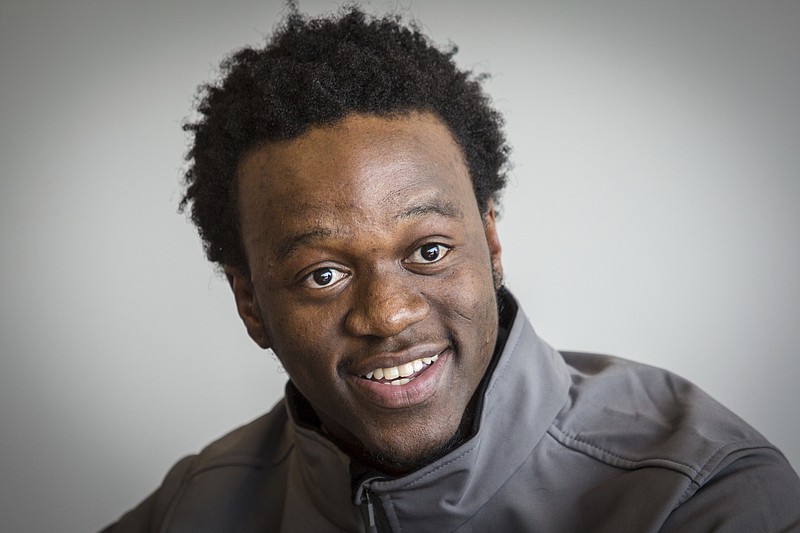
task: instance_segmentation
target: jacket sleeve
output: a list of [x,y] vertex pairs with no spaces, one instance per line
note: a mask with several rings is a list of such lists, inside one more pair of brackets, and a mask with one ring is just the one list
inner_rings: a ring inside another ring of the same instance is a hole
[[169,511],[174,501],[179,497],[186,478],[191,469],[192,463],[196,456],[187,456],[174,465],[165,477],[160,487],[137,506],[125,514],[116,522],[103,529],[100,533],[124,533],[155,532],[160,531],[168,518]]
[[749,450],[741,450],[729,457],[725,464],[689,497],[671,513],[661,530],[663,532],[703,532],[712,531],[721,533],[750,531],[755,532],[784,532],[800,530],[800,479],[781,453],[771,448],[758,448]]

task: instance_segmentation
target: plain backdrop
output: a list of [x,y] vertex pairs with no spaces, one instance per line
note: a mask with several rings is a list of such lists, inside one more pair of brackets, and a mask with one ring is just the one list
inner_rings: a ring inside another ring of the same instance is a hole
[[[460,66],[493,75],[486,87],[506,118],[514,165],[499,224],[507,279],[540,334],[557,348],[609,353],[668,368],[697,383],[780,446],[796,468],[800,465],[800,362],[800,3],[794,0],[604,1],[522,1],[409,0],[368,2],[368,11],[398,11],[417,18],[436,43],[458,43]],[[196,85],[214,77],[219,61],[235,47],[263,42],[285,10],[280,2],[100,1],[1,0],[0,5],[0,247],[0,527],[5,531],[92,531],[114,519],[154,490],[173,461],[268,410],[280,398],[286,377],[271,356],[259,350],[244,333],[225,282],[204,259],[195,231],[176,211],[187,141],[179,125],[190,114]],[[300,0],[301,9],[314,14],[336,9],[334,2]]]

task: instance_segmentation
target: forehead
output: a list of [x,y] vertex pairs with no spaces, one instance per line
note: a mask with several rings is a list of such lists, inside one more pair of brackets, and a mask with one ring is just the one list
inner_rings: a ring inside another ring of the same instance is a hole
[[286,233],[307,230],[309,226],[338,230],[380,224],[380,219],[413,210],[421,206],[425,209],[441,204],[446,209],[463,211],[477,208],[470,178],[460,150],[449,130],[433,114],[413,113],[391,118],[359,115],[352,115],[333,125],[313,128],[296,139],[265,145],[247,155],[239,166],[239,203],[244,245],[249,248]]
[[431,114],[415,112],[394,117],[381,117],[370,115],[352,115],[331,125],[312,128],[299,137],[286,141],[269,143],[246,155],[239,166],[238,176],[240,189],[247,193],[260,191],[275,195],[286,193],[297,194],[308,186],[314,187],[336,181],[337,187],[385,185],[404,175],[415,172],[428,174],[466,172],[461,152],[447,127]]

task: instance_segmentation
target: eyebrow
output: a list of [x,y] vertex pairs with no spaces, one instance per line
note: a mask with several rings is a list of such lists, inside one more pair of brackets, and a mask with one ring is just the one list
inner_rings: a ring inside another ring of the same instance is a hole
[[279,243],[277,255],[279,260],[283,259],[295,252],[300,247],[325,238],[329,237],[335,233],[331,230],[326,228],[317,228],[295,235],[286,238]]
[[[440,202],[432,202],[413,206],[395,215],[395,220],[411,220],[418,219],[431,214],[442,216],[448,218],[455,218],[460,219],[464,217],[462,211],[450,202],[438,203]],[[331,229],[322,227],[318,227],[305,232],[290,236],[280,242],[278,247],[277,256],[279,260],[284,259],[292,254],[301,247],[332,236],[337,232]]]
[[395,215],[395,220],[400,220],[417,219],[427,215],[433,214],[449,218],[454,218],[463,219],[463,212],[450,202],[439,203],[441,202],[432,202],[419,205],[413,206]]

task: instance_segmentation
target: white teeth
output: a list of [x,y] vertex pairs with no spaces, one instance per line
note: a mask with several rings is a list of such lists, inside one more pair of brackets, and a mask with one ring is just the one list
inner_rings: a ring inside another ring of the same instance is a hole
[[400,376],[400,371],[398,367],[389,367],[383,369],[383,377],[388,380],[394,380]]
[[439,359],[438,355],[431,357],[424,357],[395,367],[377,368],[365,375],[364,377],[371,380],[379,381],[383,379],[387,380],[384,384],[397,385],[395,386],[403,385],[411,381],[411,379],[407,379],[427,366]]
[[399,375],[404,378],[411,376],[415,372],[413,363],[407,363],[397,367],[399,372]]

